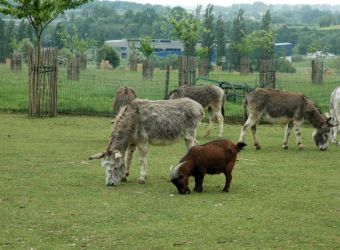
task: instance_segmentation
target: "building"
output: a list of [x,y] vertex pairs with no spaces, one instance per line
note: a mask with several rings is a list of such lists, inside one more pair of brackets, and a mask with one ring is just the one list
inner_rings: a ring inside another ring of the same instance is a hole
[[[184,48],[182,42],[178,41],[174,41],[167,39],[152,39],[152,44],[154,48],[154,54],[160,57],[166,57],[169,55],[181,55],[183,52]],[[140,41],[139,39],[133,40],[129,40],[123,39],[121,40],[109,40],[105,42],[105,44],[114,48],[120,53],[120,57],[123,58],[127,58],[128,56],[131,44],[134,43],[136,48],[139,49],[140,47]]]
[[275,43],[274,48],[275,54],[285,58],[286,59],[290,62],[292,62],[292,54],[293,44],[291,43],[286,42],[284,43]]

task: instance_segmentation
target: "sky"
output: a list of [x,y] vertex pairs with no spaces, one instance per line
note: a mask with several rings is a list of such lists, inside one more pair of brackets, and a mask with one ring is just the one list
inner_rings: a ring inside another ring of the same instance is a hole
[[[197,4],[201,4],[201,5],[205,6],[210,3],[214,5],[225,6],[229,6],[233,4],[250,3],[256,2],[253,0],[187,0],[183,1],[165,0],[129,0],[130,2],[145,3],[156,4],[168,6],[197,6]],[[328,1],[322,0],[279,0],[256,0],[262,2],[266,4],[287,4],[291,5],[298,4],[310,4],[308,5],[317,4],[326,4],[335,5],[340,4],[340,0],[326,0]]]

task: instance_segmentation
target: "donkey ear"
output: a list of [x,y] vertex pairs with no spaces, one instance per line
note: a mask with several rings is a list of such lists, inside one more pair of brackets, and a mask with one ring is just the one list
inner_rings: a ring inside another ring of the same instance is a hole
[[96,154],[89,157],[89,160],[98,159],[100,159],[104,157],[105,153],[106,152],[102,152],[97,154]]
[[333,127],[338,126],[338,123],[334,123],[336,124],[332,123],[332,117],[328,117],[325,123],[328,127]]

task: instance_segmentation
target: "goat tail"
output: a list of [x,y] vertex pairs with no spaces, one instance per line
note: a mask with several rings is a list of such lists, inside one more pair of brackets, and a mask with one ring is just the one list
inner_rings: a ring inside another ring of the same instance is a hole
[[237,152],[240,152],[246,145],[247,147],[247,144],[243,142],[239,142],[236,144],[236,148]]
[[243,116],[243,120],[244,124],[246,122],[248,118],[247,106],[248,104],[246,96],[243,101],[243,110],[244,108],[243,112],[244,111]]

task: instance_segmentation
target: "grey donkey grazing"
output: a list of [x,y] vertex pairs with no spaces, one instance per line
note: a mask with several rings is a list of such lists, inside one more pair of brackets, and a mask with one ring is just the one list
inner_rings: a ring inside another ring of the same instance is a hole
[[257,150],[261,148],[261,147],[256,137],[256,127],[262,115],[265,120],[287,123],[283,143],[283,148],[288,149],[288,140],[292,129],[294,126],[297,144],[300,150],[301,149],[305,148],[301,141],[301,126],[306,118],[314,128],[313,137],[316,147],[322,150],[326,150],[328,147],[328,142],[330,135],[330,129],[335,125],[331,123],[331,118],[326,118],[307,97],[302,94],[286,92],[277,90],[259,88],[247,94],[244,101],[245,109],[245,116],[246,120],[242,128],[239,141],[244,142],[247,130],[250,126],[252,132],[254,144]]
[[141,168],[138,183],[143,184],[145,181],[147,164],[148,144],[157,145],[164,145],[176,142],[180,137],[184,137],[186,145],[188,149],[195,145],[196,139],[196,130],[201,120],[204,115],[203,108],[199,103],[188,98],[179,98],[181,99],[155,101],[136,99],[122,109],[120,111],[114,122],[109,144],[105,152],[99,153],[90,157],[90,159],[97,159],[104,158],[103,165],[106,170],[106,185],[111,186],[118,184],[121,180],[125,181],[128,176],[133,154],[136,148],[138,148]]
[[218,136],[221,138],[223,133],[224,113],[224,104],[225,98],[224,91],[219,87],[212,85],[195,85],[193,86],[181,86],[176,89],[169,94],[169,99],[187,97],[191,99],[196,101],[202,105],[204,109],[208,110],[209,125],[206,131],[205,137],[208,137],[210,135],[213,124],[214,117],[216,117],[218,121],[219,127],[219,132]]
[[301,126],[306,118],[314,128],[313,135],[314,142],[317,148],[321,150],[326,150],[328,147],[328,141],[330,134],[330,129],[334,126],[331,121],[331,118],[327,118],[323,115],[320,112],[311,101],[306,98],[303,94],[286,92],[278,90],[259,88],[247,94],[244,101],[246,122],[245,122],[241,131],[239,142],[244,142],[247,130],[250,126],[253,136],[254,146],[259,150],[261,147],[256,137],[256,127],[262,115],[266,121],[282,122],[287,123],[282,147],[287,150],[288,146],[288,141],[292,128],[295,127],[296,142],[299,148],[303,150],[304,146],[301,141]]

